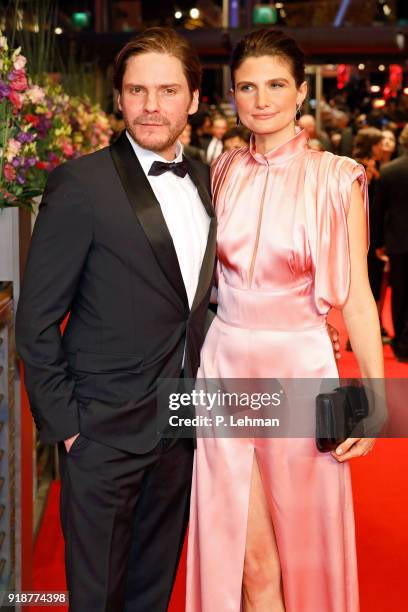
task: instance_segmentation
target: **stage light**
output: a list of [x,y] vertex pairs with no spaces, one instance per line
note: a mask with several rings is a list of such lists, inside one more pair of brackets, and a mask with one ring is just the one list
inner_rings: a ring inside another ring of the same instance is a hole
[[183,14],[181,11],[177,10],[174,14],[175,19],[179,19],[178,20],[182,18]]
[[199,19],[200,15],[200,13],[199,9],[195,8],[192,8],[190,11],[190,17],[193,19]]
[[54,31],[56,35],[61,35],[63,33],[63,29],[60,27],[56,27]]
[[252,19],[254,25],[276,25],[278,18],[278,13],[276,5],[267,5],[255,4],[253,8],[253,15]]
[[358,69],[360,70],[364,70],[365,68],[365,64],[361,63],[358,65]]
[[284,6],[283,2],[277,2],[275,5],[276,9],[283,9],[284,7]]
[[391,15],[392,11],[389,5],[388,4],[384,4],[383,7],[383,11],[385,16],[389,17]]
[[39,25],[38,23],[34,24],[33,29],[33,30],[35,33],[39,33]]
[[386,105],[386,101],[383,99],[377,99],[373,100],[373,108],[379,109],[377,108],[382,108]]
[[84,27],[89,27],[91,20],[91,16],[89,12],[85,11],[86,12],[74,12],[71,17],[72,22],[74,26],[75,27],[79,29],[86,28]]
[[385,69],[385,65],[381,64],[378,66],[378,70],[381,72],[385,71],[386,67]]
[[403,90],[404,95],[408,95],[408,87],[405,87]]
[[[395,39],[399,50],[403,50],[405,46],[405,35],[402,33],[400,32],[396,34]],[[407,22],[408,24],[408,21]]]
[[372,85],[370,88],[370,92],[372,93],[376,93],[380,92],[381,89],[379,85]]

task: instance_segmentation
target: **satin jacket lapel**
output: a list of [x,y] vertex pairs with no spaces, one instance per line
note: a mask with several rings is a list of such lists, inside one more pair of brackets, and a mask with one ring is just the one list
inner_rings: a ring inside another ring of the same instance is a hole
[[185,156],[184,159],[188,164],[189,168],[189,175],[196,186],[201,200],[210,218],[210,223],[206,248],[202,263],[197,287],[191,310],[192,312],[199,305],[205,296],[211,283],[214,272],[216,251],[216,218],[210,194],[206,186],[195,169],[193,164]]
[[114,164],[133,210],[146,235],[155,256],[166,277],[182,302],[184,307],[188,306],[188,299],[177,256],[172,239],[164,218],[159,204],[128,139],[124,131],[119,138],[110,147],[111,154]]

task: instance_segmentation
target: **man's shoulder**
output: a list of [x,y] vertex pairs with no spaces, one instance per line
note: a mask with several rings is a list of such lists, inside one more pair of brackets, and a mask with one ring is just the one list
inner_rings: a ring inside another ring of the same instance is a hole
[[187,153],[186,158],[187,158],[189,163],[192,164],[195,169],[207,175],[209,175],[210,168],[208,164],[205,163],[198,159],[191,158]]
[[210,183],[210,167],[205,163],[199,160],[191,158],[187,156],[186,157],[196,173],[209,189]]
[[85,179],[90,177],[96,172],[100,173],[103,172],[107,165],[112,164],[109,147],[105,147],[92,153],[86,154],[80,157],[66,161],[51,172],[54,178],[61,178],[68,176]]
[[387,177],[391,175],[402,173],[406,174],[408,166],[408,155],[404,155],[393,160],[389,162],[382,166],[381,171],[381,177]]

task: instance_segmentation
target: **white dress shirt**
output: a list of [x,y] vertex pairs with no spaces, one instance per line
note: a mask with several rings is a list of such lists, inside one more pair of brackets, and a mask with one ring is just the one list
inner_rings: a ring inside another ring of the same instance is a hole
[[[196,292],[199,276],[207,242],[210,219],[199,196],[197,189],[188,174],[182,178],[169,171],[157,176],[148,176],[153,161],[170,162],[154,152],[140,147],[127,132],[127,136],[157,199],[160,205],[164,218],[173,241],[186,291],[190,309]],[[174,162],[182,162],[183,149],[182,145],[178,141]]]
[[222,140],[220,140],[215,137],[213,137],[210,142],[207,149],[206,156],[207,162],[210,164],[214,161],[222,154],[223,150],[223,145]]

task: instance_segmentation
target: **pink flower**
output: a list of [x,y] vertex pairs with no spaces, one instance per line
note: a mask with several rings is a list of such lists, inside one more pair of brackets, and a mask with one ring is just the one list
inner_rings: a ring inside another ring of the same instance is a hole
[[62,150],[65,156],[69,158],[70,157],[72,156],[74,152],[74,148],[73,147],[70,143],[66,142],[65,141],[62,145]]
[[22,70],[25,66],[27,61],[25,57],[22,55],[18,55],[14,61],[13,67],[14,65],[14,70],[19,71],[17,70]]
[[43,101],[45,97],[45,93],[43,89],[37,85],[35,85],[31,87],[26,91],[26,95],[30,101],[34,104],[37,104]]
[[16,140],[11,138],[8,142],[6,157],[7,161],[11,162],[13,158],[17,156],[21,148],[21,143]]
[[10,102],[11,102],[16,109],[19,110],[22,108],[23,104],[23,98],[22,94],[18,93],[14,90],[10,90],[9,97]]
[[9,84],[11,89],[21,92],[26,90],[28,86],[26,75],[24,69],[17,70],[13,70],[9,75]]
[[8,163],[7,162],[4,166],[4,176],[7,182],[11,182],[15,180],[16,178],[16,172],[12,165]]

